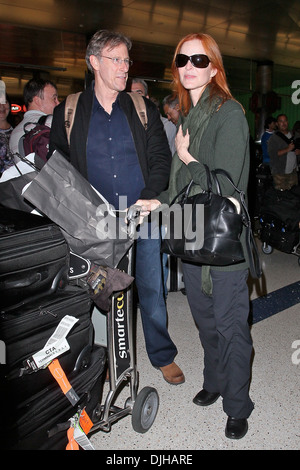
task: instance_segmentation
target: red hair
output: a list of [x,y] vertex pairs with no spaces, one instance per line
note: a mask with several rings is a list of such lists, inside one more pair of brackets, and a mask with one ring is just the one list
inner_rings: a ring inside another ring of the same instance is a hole
[[175,64],[175,59],[177,54],[180,53],[181,48],[184,43],[196,39],[201,41],[205,51],[210,60],[212,65],[217,71],[216,75],[210,79],[210,96],[220,96],[222,99],[222,103],[229,99],[233,99],[233,98],[228,86],[221,53],[217,44],[213,38],[210,35],[202,33],[193,33],[184,37],[177,46],[175,51],[171,68],[173,76],[173,83],[174,91],[178,96],[180,109],[184,116],[188,114],[191,104],[189,91],[184,88],[180,82],[178,70]]

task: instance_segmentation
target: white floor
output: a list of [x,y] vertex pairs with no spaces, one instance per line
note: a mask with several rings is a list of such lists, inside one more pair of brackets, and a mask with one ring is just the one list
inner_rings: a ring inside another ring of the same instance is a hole
[[[151,428],[144,435],[133,431],[130,414],[113,424],[109,432],[99,431],[91,436],[90,440],[96,450],[125,450],[129,451],[148,450],[180,451],[211,450],[300,450],[300,328],[299,303],[272,316],[252,325],[251,329],[254,346],[254,355],[250,393],[256,407],[248,420],[249,430],[243,439],[236,441],[225,438],[224,431],[227,418],[223,411],[221,399],[209,407],[203,408],[193,404],[192,399],[202,387],[202,353],[197,332],[192,320],[185,296],[180,292],[170,292],[168,298],[169,330],[179,352],[176,361],[183,370],[186,378],[185,383],[179,386],[171,386],[164,381],[160,372],[151,366],[145,351],[143,335],[139,318],[137,326],[137,367],[140,379],[139,391],[145,386],[155,387],[158,393],[160,402],[157,416]],[[261,254],[264,274],[260,283],[249,283],[251,299],[254,299],[300,280],[300,267],[296,256],[275,251],[270,255]],[[119,406],[123,406],[130,390],[126,386],[118,398]],[[104,398],[108,392],[107,383],[104,389]],[[300,290],[300,281],[296,288]]]

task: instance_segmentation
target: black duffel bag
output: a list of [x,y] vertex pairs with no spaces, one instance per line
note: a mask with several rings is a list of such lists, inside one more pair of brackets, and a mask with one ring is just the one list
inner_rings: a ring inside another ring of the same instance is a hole
[[[253,237],[250,218],[246,206],[244,193],[235,186],[230,176],[226,171],[219,169],[211,171],[204,164],[207,175],[207,190],[190,197],[190,191],[195,182],[191,181],[173,200],[166,215],[167,234],[162,243],[161,251],[184,260],[208,265],[223,266],[242,262],[245,258],[240,238],[244,224],[246,228],[247,249],[250,262],[251,275],[256,278],[261,276],[261,271],[257,248]],[[230,182],[239,196],[240,201],[232,197],[222,196],[217,176],[219,174],[225,176]],[[216,193],[212,192],[212,178],[217,188]]]

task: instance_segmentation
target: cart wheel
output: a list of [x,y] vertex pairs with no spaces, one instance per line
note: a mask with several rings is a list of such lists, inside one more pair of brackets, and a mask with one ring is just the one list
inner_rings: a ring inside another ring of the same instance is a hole
[[262,246],[262,250],[264,254],[270,254],[274,251],[273,250],[272,246],[271,246],[264,242]]
[[133,428],[136,432],[143,433],[149,430],[155,420],[159,405],[159,397],[157,392],[155,388],[149,387],[145,387],[138,394],[133,406],[132,413],[132,424]]

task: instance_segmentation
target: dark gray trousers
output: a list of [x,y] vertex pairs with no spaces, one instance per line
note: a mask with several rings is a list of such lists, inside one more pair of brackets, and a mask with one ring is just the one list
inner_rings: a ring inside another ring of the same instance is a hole
[[204,377],[203,388],[210,392],[219,392],[223,399],[223,408],[226,415],[238,418],[248,418],[254,406],[249,396],[250,373],[252,349],[252,341],[248,322],[249,308],[249,293],[247,284],[248,270],[240,270],[229,272],[210,270],[213,284],[213,291],[212,296],[205,295],[201,289],[201,266],[183,262],[183,273],[188,302],[194,319],[199,331],[200,340],[204,350]]

